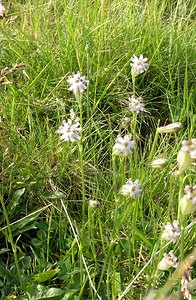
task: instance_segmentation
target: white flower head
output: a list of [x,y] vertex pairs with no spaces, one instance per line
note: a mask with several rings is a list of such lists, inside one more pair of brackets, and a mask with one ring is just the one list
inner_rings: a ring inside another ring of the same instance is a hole
[[72,75],[73,76],[69,76],[67,81],[70,85],[69,90],[73,92],[75,96],[77,101],[81,101],[84,92],[87,88],[87,86],[89,82],[90,81],[86,79],[85,76],[81,76],[81,73],[78,71],[77,73]]
[[196,185],[192,186],[192,187],[187,185],[184,190],[185,191],[185,195],[183,197],[180,202],[180,206],[182,214],[186,215],[187,214],[193,213],[196,209]]
[[5,13],[5,9],[4,5],[0,2],[0,17],[4,17]]
[[175,243],[179,237],[180,235],[180,230],[178,221],[174,220],[173,224],[169,223],[169,222],[165,225],[164,226],[165,228],[162,234],[161,238],[165,240],[172,241],[174,242],[172,243]]
[[158,269],[161,270],[168,270],[170,267],[177,268],[178,265],[177,258],[174,256],[173,251],[171,251],[167,254],[165,253],[163,258],[158,265]]
[[132,151],[135,147],[135,143],[132,139],[132,135],[130,134],[128,135],[126,135],[123,137],[120,135],[117,136],[116,143],[113,147],[113,155],[117,155],[124,154],[122,155],[127,156],[133,153],[132,152]]
[[66,122],[64,119],[63,124],[63,125],[59,127],[59,129],[55,132],[61,134],[60,139],[64,141],[70,141],[72,142],[80,140],[81,137],[78,134],[81,130],[80,124],[77,117],[76,116],[73,110],[71,110],[70,113],[70,120],[69,118]]
[[196,159],[196,138],[194,138],[189,141],[184,141],[182,142],[182,146],[181,150],[189,154],[190,158],[192,159]]
[[140,113],[138,112],[143,111],[144,111],[145,103],[144,105],[143,98],[141,97],[137,97],[134,95],[132,95],[129,99],[129,107],[132,112]]
[[163,158],[158,158],[160,159],[156,159],[149,163],[148,165],[153,168],[161,169],[167,164],[167,160]]
[[129,196],[133,198],[140,197],[141,195],[142,189],[142,185],[140,184],[138,179],[134,181],[130,178],[125,185],[122,186],[120,190],[120,193],[125,196]]
[[131,60],[132,62],[130,63],[132,70],[132,76],[134,77],[142,73],[147,70],[148,67],[147,58],[143,58],[143,57],[142,53],[139,57],[139,58],[135,55],[133,56]]
[[174,133],[178,131],[182,128],[182,123],[178,122],[174,122],[176,123],[172,123],[165,126],[159,127],[157,129],[158,132],[161,133]]

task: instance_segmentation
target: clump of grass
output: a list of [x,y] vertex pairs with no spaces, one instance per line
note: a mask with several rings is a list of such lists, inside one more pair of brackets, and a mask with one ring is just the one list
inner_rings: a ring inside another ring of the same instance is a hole
[[[164,299],[175,297],[177,293],[192,294],[190,272],[193,279],[196,273],[192,267],[195,260],[194,244],[195,174],[195,134],[194,69],[195,65],[194,50],[195,33],[194,26],[194,5],[192,1],[159,1],[134,2],[121,0],[93,1],[33,1],[7,1],[5,13],[0,20],[1,35],[0,66],[0,86],[1,94],[0,117],[1,205],[0,291],[2,299],[90,299],[144,299],[148,290],[152,289],[147,299]],[[168,258],[171,266],[178,267],[174,273],[168,265]],[[176,258],[171,264],[171,250]]]

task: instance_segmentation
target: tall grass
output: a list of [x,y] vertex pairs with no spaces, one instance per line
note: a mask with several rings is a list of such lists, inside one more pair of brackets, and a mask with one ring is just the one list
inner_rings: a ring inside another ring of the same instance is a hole
[[[156,269],[164,253],[173,249],[176,256],[185,258],[195,248],[195,221],[193,213],[182,221],[185,228],[192,223],[184,233],[183,243],[164,245],[161,239],[162,225],[178,218],[179,178],[173,175],[177,169],[176,159],[182,140],[189,140],[195,136],[195,54],[195,1],[161,1],[89,0],[49,1],[41,0],[6,1],[6,18],[0,19],[0,71],[24,62],[25,66],[5,76],[0,82],[1,114],[0,130],[1,172],[1,209],[0,287],[1,299],[94,299],[119,299],[131,282],[124,298],[129,299],[143,299],[147,290],[161,287],[174,271],[162,272]],[[130,63],[132,56],[142,54],[148,58],[149,67],[147,71],[136,78],[136,94],[144,98],[146,112],[137,115],[137,147],[130,159],[111,155],[117,135],[132,132],[133,126],[132,114],[125,103],[133,91]],[[64,120],[68,119],[71,107],[75,110],[82,123],[82,151],[77,143],[61,142],[56,131]],[[67,77],[79,69],[90,81],[82,100],[80,109],[72,93],[68,90]],[[136,200],[124,197],[118,192],[128,178],[139,179],[142,184],[142,197]],[[157,135],[156,127],[177,121],[184,125],[178,133],[170,135]],[[148,162],[159,157],[167,158],[168,164],[161,171],[149,168]],[[184,175],[181,192],[186,184],[194,186],[195,169],[193,165]],[[124,129],[121,122],[124,116],[130,117],[130,123]],[[97,202],[97,208],[90,205],[92,200]],[[178,284],[172,289],[178,291]],[[192,269],[192,279],[196,272]]]

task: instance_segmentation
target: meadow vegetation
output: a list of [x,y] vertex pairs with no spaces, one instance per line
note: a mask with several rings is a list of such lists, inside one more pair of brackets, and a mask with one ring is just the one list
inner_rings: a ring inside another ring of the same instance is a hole
[[[195,20],[195,3],[191,0],[93,0],[6,0],[0,21],[0,199],[0,298],[25,300],[106,299],[166,300],[183,299],[196,300],[195,285],[195,229],[196,187],[195,182],[196,134],[195,43],[196,39]],[[141,59],[142,72],[133,69],[137,58]],[[70,135],[65,129],[74,124]]]

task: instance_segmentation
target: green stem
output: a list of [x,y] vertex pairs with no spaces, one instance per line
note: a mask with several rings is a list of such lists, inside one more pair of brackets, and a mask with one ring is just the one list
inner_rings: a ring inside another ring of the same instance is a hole
[[179,179],[179,188],[178,203],[178,211],[177,218],[179,221],[181,216],[180,211],[180,203],[183,196],[183,185],[184,175],[185,174],[181,173]]
[[135,257],[135,230],[137,222],[138,216],[138,200],[136,197],[134,211],[133,210],[132,226],[132,237],[131,241],[132,239],[133,254]]
[[150,153],[149,154],[148,161],[151,161],[155,153],[155,148],[157,143],[158,137],[159,134],[157,130],[156,130],[153,143],[151,149]]
[[[84,228],[85,218],[85,184],[84,167],[83,150],[83,133],[81,133],[81,141],[79,143],[79,161],[81,174],[82,188],[82,228]],[[80,125],[83,132],[83,120],[82,101],[79,102],[80,116]]]
[[136,143],[137,137],[137,115],[134,111],[133,116],[133,126],[132,124],[133,132],[133,139]]
[[11,244],[12,249],[14,256],[15,263],[18,276],[20,284],[22,287],[22,283],[20,270],[19,263],[17,255],[17,250],[16,246],[14,242],[11,228],[8,215],[7,210],[2,196],[0,193],[0,199],[3,210],[3,211],[7,225],[9,236],[9,240]]
[[180,247],[180,251],[181,261],[183,260],[184,256],[184,216],[181,214],[180,203],[183,196],[183,188],[184,178],[184,174],[183,171],[180,175],[179,180],[179,187],[178,204],[178,213],[177,218],[181,225],[181,236]]
[[136,91],[136,86],[135,81],[136,77],[132,74],[132,78],[133,88],[133,95],[135,95]]
[[112,155],[112,162],[113,174],[112,172],[113,176],[113,189],[114,193],[118,192],[116,191],[117,187],[117,175],[116,160],[116,156],[114,155]]

